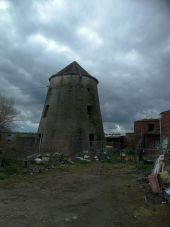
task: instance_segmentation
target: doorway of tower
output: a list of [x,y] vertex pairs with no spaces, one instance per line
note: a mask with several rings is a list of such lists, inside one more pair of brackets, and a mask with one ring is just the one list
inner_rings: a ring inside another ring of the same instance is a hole
[[42,142],[43,140],[43,134],[38,134],[38,149],[40,152]]
[[90,133],[89,135],[89,139],[90,149],[94,147],[95,134],[94,133]]

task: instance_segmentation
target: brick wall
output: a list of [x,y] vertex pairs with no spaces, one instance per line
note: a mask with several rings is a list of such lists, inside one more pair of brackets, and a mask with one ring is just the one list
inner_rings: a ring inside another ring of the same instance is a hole
[[166,111],[165,111],[161,113],[161,130],[162,138],[170,138],[170,110]]
[[141,133],[142,131],[142,133],[155,132],[157,131],[157,133],[160,129],[160,124],[159,119],[147,119],[145,120],[146,119],[134,122],[134,133],[137,134]]

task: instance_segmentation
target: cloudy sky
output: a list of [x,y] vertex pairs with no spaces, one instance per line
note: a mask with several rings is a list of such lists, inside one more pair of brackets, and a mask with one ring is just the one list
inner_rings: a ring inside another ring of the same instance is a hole
[[89,1],[85,0],[0,0],[0,94],[14,97],[18,113],[16,130],[25,131],[36,131],[38,126],[48,85],[48,78],[71,62],[75,60],[87,70],[88,72],[99,80],[99,95],[103,121],[105,130],[115,132],[119,131],[123,132],[132,130],[133,126],[133,121],[142,118],[159,117],[159,113],[170,108],[170,5],[167,0],[93,0]]

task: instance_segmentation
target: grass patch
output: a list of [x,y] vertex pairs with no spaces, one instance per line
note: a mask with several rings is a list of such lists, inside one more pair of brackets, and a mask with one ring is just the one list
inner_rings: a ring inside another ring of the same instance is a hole
[[24,169],[23,162],[9,159],[5,159],[4,166],[5,167],[1,170],[0,174],[2,175],[2,179],[4,175],[9,177],[11,175],[16,175],[22,173]]
[[9,177],[5,174],[0,172],[0,180],[4,180],[8,178]]

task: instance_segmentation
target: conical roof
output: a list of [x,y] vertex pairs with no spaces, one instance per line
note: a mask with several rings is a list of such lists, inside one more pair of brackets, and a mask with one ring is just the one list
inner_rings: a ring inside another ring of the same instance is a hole
[[98,80],[92,76],[84,69],[75,61],[72,62],[72,63],[68,65],[64,68],[55,74],[50,77],[49,80],[53,78],[53,77],[67,75],[71,75],[84,76],[89,77],[95,79],[98,83]]

